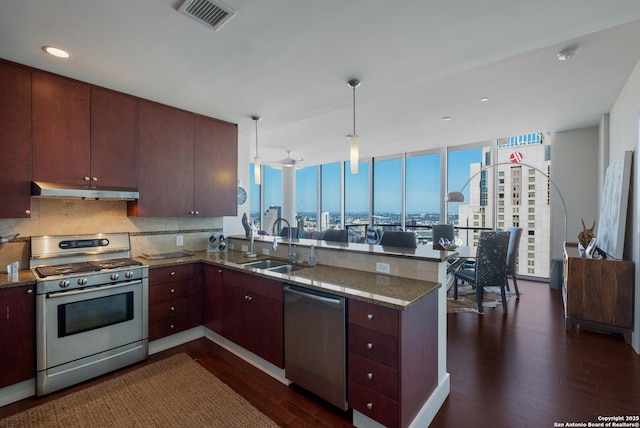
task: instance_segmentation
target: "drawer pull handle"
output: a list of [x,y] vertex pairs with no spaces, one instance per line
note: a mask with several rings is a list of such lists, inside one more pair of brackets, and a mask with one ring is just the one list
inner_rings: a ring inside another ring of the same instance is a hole
[[367,374],[367,377],[370,381],[373,377],[373,372],[372,374],[371,372]]
[[172,271],[170,274],[170,276],[174,276],[176,274],[175,271]]
[[373,407],[373,403],[369,402],[369,404],[368,402],[366,406],[367,408],[367,409],[371,410]]
[[174,329],[174,325],[172,323],[170,326],[171,329]]
[[171,289],[170,292],[173,293],[175,292],[175,289]]
[[367,317],[368,320],[373,320],[374,316],[373,314],[368,314]]
[[369,342],[368,344],[367,342],[367,349],[371,350],[373,347],[373,343]]
[[173,306],[169,309],[172,311],[176,310],[175,309]]
[[245,297],[245,300],[251,301],[252,299],[252,297],[247,295],[243,296]]

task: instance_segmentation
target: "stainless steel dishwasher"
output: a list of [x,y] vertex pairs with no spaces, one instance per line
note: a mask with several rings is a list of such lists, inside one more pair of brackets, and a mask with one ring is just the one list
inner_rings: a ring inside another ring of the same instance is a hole
[[345,298],[292,285],[284,285],[285,375],[289,380],[343,410],[347,410],[346,383],[346,303]]

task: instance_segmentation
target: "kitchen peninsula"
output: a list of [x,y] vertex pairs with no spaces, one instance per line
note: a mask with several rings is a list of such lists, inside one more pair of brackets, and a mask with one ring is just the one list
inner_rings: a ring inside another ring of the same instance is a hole
[[[347,299],[348,404],[353,410],[353,425],[361,427],[387,426],[392,427],[428,426],[449,393],[449,375],[446,370],[446,291],[445,287],[447,259],[456,256],[455,252],[434,251],[425,247],[414,250],[387,248],[375,245],[339,243],[300,239],[291,241],[297,256],[296,270],[286,273],[247,266],[252,262],[270,259],[286,262],[288,249],[286,238],[280,238],[277,250],[273,250],[273,237],[257,237],[254,242],[255,259],[244,256],[251,243],[245,236],[231,236],[229,240],[230,251],[219,253],[198,252],[180,257],[146,261],[150,269],[150,306],[157,305],[159,311],[166,305],[164,300],[152,298],[152,288],[177,290],[170,299],[183,303],[186,312],[167,314],[166,329],[163,316],[150,307],[150,324],[158,323],[148,349],[153,353],[205,336],[287,384],[282,343],[282,284],[288,284],[341,296]],[[311,245],[315,247],[318,264],[312,267],[307,262]],[[239,304],[228,301],[228,297],[237,295]],[[181,306],[171,304],[171,311],[181,311]],[[248,302],[263,306],[241,307]],[[390,272],[376,274],[376,268]]]

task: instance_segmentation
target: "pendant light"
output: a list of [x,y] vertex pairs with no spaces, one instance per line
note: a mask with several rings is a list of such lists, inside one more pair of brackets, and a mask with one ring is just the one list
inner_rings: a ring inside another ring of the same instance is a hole
[[356,79],[351,79],[346,83],[352,88],[353,92],[353,133],[350,135],[348,135],[350,143],[350,170],[351,174],[358,174],[359,152],[359,138],[356,132],[355,105],[356,101],[355,96],[355,89],[359,86],[361,82]]
[[261,185],[261,161],[258,152],[258,122],[261,118],[258,116],[250,116],[255,122],[256,142],[256,146],[254,162],[254,176],[256,185]]

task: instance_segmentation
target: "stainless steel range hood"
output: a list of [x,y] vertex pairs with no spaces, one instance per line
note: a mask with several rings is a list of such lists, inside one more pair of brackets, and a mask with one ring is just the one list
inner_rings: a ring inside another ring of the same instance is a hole
[[64,198],[74,198],[104,200],[135,200],[139,198],[139,194],[138,189],[114,187],[88,187],[76,185],[44,182],[32,182],[32,196],[37,197]]

